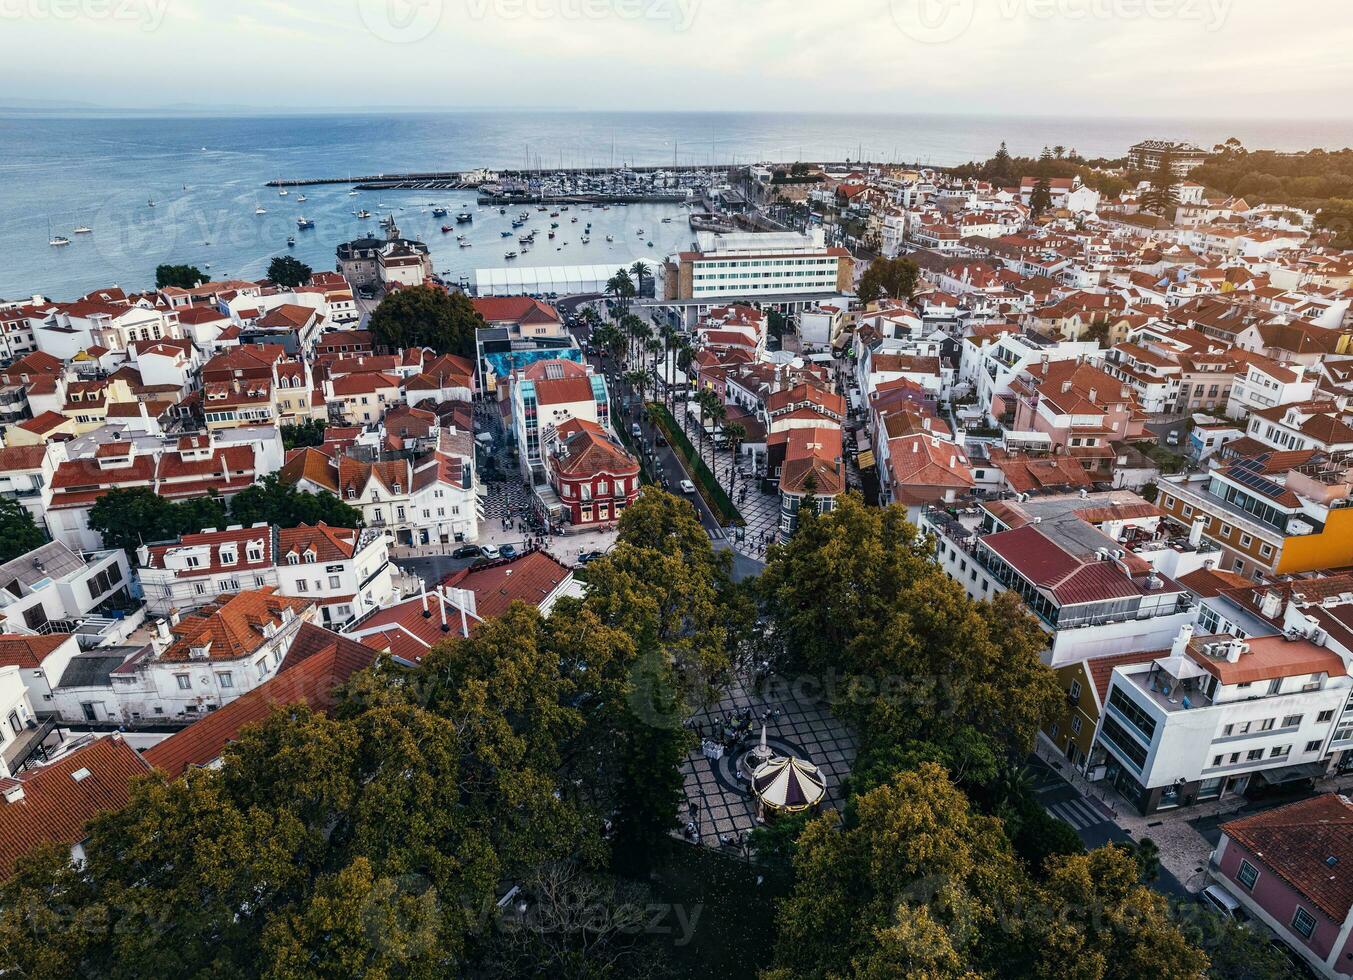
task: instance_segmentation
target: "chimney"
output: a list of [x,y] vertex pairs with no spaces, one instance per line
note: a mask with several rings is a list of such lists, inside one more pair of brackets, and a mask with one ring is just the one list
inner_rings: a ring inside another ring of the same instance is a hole
[[1264,617],[1270,619],[1275,619],[1282,613],[1283,605],[1283,596],[1279,591],[1272,589],[1265,592],[1261,605],[1261,612]]
[[1190,546],[1195,550],[1201,546],[1205,522],[1204,518],[1198,518],[1192,523],[1188,540]]
[[447,634],[450,630],[447,614],[447,599],[445,590],[439,586],[437,591],[440,601],[441,625],[441,631]]
[[1193,640],[1193,628],[1191,624],[1186,627],[1180,627],[1180,634],[1174,638],[1174,646],[1170,648],[1170,656],[1183,656],[1188,650],[1189,640]]
[[156,631],[156,639],[160,642],[166,645],[170,644],[172,640],[169,623],[164,618],[156,621],[155,627]]
[[426,619],[431,618],[428,595],[425,585],[420,578],[420,586],[422,605],[422,616]]
[[1233,640],[1226,644],[1226,660],[1230,663],[1238,663],[1243,655],[1249,651],[1249,645],[1239,640]]

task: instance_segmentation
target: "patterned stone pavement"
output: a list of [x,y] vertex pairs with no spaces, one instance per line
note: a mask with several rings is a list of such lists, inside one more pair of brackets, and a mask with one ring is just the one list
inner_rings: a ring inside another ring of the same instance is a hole
[[751,733],[741,746],[714,760],[701,747],[691,752],[683,765],[687,803],[684,838],[715,848],[739,850],[749,832],[758,826],[755,800],[736,773],[739,757],[758,743],[763,718],[767,718],[768,745],[776,755],[791,754],[815,763],[826,778],[827,794],[823,807],[839,810],[843,804],[841,785],[858,752],[855,738],[842,723],[833,718],[824,699],[773,678],[753,688],[739,683],[719,704],[690,720],[689,725],[709,741],[720,737],[728,720],[751,712]]

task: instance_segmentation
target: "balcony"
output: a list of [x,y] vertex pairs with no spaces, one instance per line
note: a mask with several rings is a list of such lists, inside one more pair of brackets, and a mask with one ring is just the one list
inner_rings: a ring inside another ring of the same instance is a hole
[[1207,682],[1205,678],[1179,680],[1153,665],[1150,669],[1125,675],[1135,689],[1158,708],[1168,713],[1212,707],[1214,703],[1201,687]]
[[56,730],[56,722],[53,717],[40,722],[30,721],[28,725],[2,753],[3,761],[12,774],[22,769],[36,756],[45,757],[45,742]]

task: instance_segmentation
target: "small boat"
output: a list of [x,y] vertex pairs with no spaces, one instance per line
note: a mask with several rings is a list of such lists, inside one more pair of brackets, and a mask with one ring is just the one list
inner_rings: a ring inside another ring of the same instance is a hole
[[500,236],[504,238],[508,238],[512,237],[512,231],[501,231]]
[[74,234],[92,234],[92,229],[84,225],[74,228]]
[[432,215],[439,218],[448,216],[448,209],[444,207],[435,207],[432,211]]
[[279,189],[279,196],[284,197],[289,196],[289,192],[286,188]]
[[551,230],[548,235],[548,238],[552,240],[556,237],[556,235],[555,231]]
[[472,247],[472,243],[467,241],[462,241],[458,244],[460,248],[465,248]]
[[298,229],[303,230],[313,229],[316,226],[314,221],[303,216],[302,216],[297,219]]
[[453,230],[452,226],[444,225],[441,228],[441,232],[445,235]]
[[507,260],[512,260],[518,258],[518,253],[515,251],[512,251],[505,253],[504,258]]
[[579,219],[575,216],[571,219],[571,223],[578,223]]
[[560,211],[565,212],[569,211],[569,206],[560,206]]
[[668,217],[666,217],[662,219],[662,223],[672,223],[672,218]]
[[651,248],[655,247],[654,242],[652,241],[648,241],[647,243],[647,247]]
[[457,215],[456,219],[458,223],[467,223],[473,221],[473,214],[468,212],[462,212]]
[[637,230],[637,234],[638,236],[642,236],[645,234],[645,230],[641,228]]
[[357,196],[359,192],[355,190],[351,190],[353,191],[350,191],[348,196],[352,197]]
[[561,216],[559,211],[555,211],[550,213],[550,217],[557,217]]
[[303,203],[308,200],[307,195],[302,194],[297,197],[297,203]]
[[506,208],[504,207],[500,207],[499,210],[499,214],[501,215],[505,215],[506,213]]
[[255,215],[263,215],[268,213],[266,209],[258,205],[255,210]]
[[59,235],[55,235],[49,241],[49,245],[55,247],[67,246],[72,244],[71,239]]
[[359,219],[370,219],[371,214],[368,210],[362,209],[357,212],[356,215]]
[[147,206],[151,208],[156,207],[156,202],[152,199],[148,199]]
[[608,242],[614,242],[614,237],[610,235],[609,234],[606,238],[607,243]]
[[548,210],[546,206],[542,205],[537,207],[537,212],[545,212]]
[[296,244],[296,240],[294,236],[289,236],[287,240],[287,246],[290,248],[294,248]]

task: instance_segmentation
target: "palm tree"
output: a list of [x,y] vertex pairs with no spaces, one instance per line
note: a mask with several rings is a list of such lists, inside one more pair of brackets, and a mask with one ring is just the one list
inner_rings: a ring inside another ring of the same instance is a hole
[[[727,418],[727,410],[724,404],[716,400],[716,401],[709,415],[709,419],[713,424],[713,428],[717,429],[721,429],[724,422]],[[711,472],[715,471],[717,460],[714,453],[716,446],[712,437],[713,433],[711,433],[711,458],[709,462]]]
[[674,410],[674,403],[672,397],[673,380],[675,371],[675,355],[680,343],[681,335],[671,324],[664,324],[659,330],[659,335],[665,348],[664,366],[665,372],[664,400],[668,405],[670,411]]
[[746,440],[748,433],[745,427],[741,423],[735,422],[728,425],[724,430],[724,434],[729,443],[732,450],[732,466],[730,472],[729,496],[732,500],[736,487],[738,457],[741,445]]
[[653,380],[653,390],[656,397],[659,376],[658,369],[658,356],[665,352],[665,345],[661,339],[651,335],[645,342],[645,348],[649,355],[649,367]]
[[624,375],[624,380],[633,388],[638,390],[640,405],[644,404],[646,400],[644,396],[646,386],[649,380],[649,376],[647,372],[643,370],[631,370]]
[[616,325],[608,323],[598,327],[592,336],[593,344],[613,358],[618,358],[628,345],[628,340]]
[[633,278],[636,290],[636,295],[642,296],[645,281],[652,278],[646,262],[639,260],[634,263],[628,271]]
[[696,395],[694,400],[700,412],[700,423],[698,429],[698,456],[703,461],[703,446],[705,439],[707,419],[711,417],[716,407],[721,407],[718,396],[712,389],[702,388]]
[[635,294],[634,283],[628,270],[622,268],[607,282],[606,292],[614,295],[617,306],[621,309],[622,315],[629,312],[629,301]]

